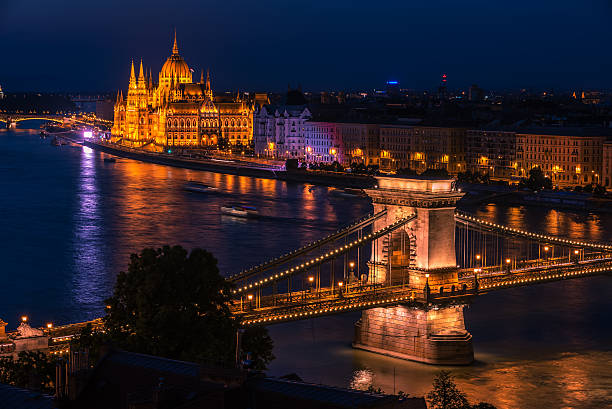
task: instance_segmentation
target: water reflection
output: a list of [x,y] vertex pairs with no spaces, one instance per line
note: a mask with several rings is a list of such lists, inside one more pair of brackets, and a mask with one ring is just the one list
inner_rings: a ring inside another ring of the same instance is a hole
[[99,208],[100,204],[96,175],[96,154],[89,148],[83,146],[80,161],[80,171],[76,189],[77,207],[74,213],[74,236],[72,241],[74,258],[74,280],[72,290],[75,305],[84,306],[88,308],[97,307],[102,297],[106,295],[107,284],[105,278],[108,277],[104,268],[105,255],[103,250],[105,245],[102,238],[102,232],[104,221],[100,216]]
[[[371,211],[368,200],[349,200],[330,195],[327,187],[283,183],[279,181],[191,171],[119,159],[114,163],[104,163],[102,154],[71,147],[54,148],[34,134],[0,133],[1,166],[0,188],[11,195],[0,196],[0,239],[2,246],[4,286],[0,286],[0,313],[6,322],[26,311],[36,320],[62,322],[82,320],[101,315],[104,299],[111,293],[115,274],[125,268],[130,254],[148,246],[180,243],[188,248],[205,247],[216,255],[222,272],[235,272],[323,236]],[[505,291],[478,298],[465,312],[467,329],[472,333],[478,362],[472,366],[453,369],[459,383],[472,400],[488,400],[501,408],[540,408],[545,401],[549,407],[599,408],[612,406],[612,329],[607,323],[612,311],[609,298],[612,288],[609,277],[596,277]],[[350,343],[359,314],[353,313],[269,327],[276,344],[270,375],[282,375],[295,372],[307,381],[343,386],[367,387],[368,379],[372,386],[392,393],[393,387],[418,396],[428,391],[437,368],[351,349]],[[489,205],[468,210],[485,219],[507,225],[588,240],[612,241],[612,213],[597,216],[546,209]],[[269,217],[258,220],[231,220],[220,216],[219,207],[229,201],[253,204]],[[181,189],[187,180],[196,180],[221,188],[217,195],[195,194]]]

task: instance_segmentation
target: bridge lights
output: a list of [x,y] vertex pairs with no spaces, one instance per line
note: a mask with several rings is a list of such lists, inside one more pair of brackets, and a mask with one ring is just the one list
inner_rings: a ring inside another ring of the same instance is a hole
[[253,295],[251,294],[250,293],[247,297],[247,298],[250,302],[253,298]]
[[312,283],[314,282],[314,278],[313,276],[309,276],[308,279],[309,282]]
[[47,323],[46,325],[47,329],[51,329],[53,328],[53,324],[51,323]]

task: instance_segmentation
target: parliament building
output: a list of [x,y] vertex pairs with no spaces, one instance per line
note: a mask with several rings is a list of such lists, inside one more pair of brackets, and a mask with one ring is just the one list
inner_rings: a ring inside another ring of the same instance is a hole
[[175,32],[172,53],[165,62],[158,77],[158,82],[154,83],[151,71],[145,73],[141,60],[138,78],[135,74],[134,64],[132,63],[128,91],[125,99],[122,90],[118,94],[114,109],[114,124],[112,128],[113,141],[129,146],[142,147],[159,150],[172,147],[189,148],[199,148],[216,145],[220,137],[224,138],[232,145],[250,145],[253,138],[253,103],[240,97],[241,94],[214,96],[208,72],[205,80],[203,70],[199,82],[193,83],[192,71],[179,53]]

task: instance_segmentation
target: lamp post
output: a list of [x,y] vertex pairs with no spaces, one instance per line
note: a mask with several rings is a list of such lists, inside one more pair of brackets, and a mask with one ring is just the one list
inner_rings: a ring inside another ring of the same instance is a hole
[[252,303],[253,295],[251,294],[250,293],[247,297],[247,298],[249,301],[249,309],[252,309]]
[[548,246],[544,246],[544,252],[545,252],[544,256],[545,264],[548,264],[548,254],[550,253],[548,253],[550,249]]
[[339,281],[338,284],[338,288],[339,296],[342,297],[342,289],[344,285],[344,282],[343,281]]
[[511,271],[511,260],[510,258],[506,258],[505,262],[506,264],[506,270],[509,275]]
[[355,263],[354,261],[350,261],[349,264],[350,272],[349,281],[353,280],[354,278],[354,271]]

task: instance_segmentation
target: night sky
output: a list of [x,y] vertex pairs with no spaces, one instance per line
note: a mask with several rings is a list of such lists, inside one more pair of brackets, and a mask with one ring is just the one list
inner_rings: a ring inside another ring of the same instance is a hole
[[171,51],[173,29],[177,28],[180,52],[199,79],[200,69],[210,67],[214,91],[229,90],[279,91],[300,83],[306,90],[341,89],[365,89],[379,87],[388,79],[400,80],[402,87],[417,89],[437,88],[442,73],[448,73],[450,88],[468,87],[472,82],[488,89],[504,89],[525,87],[567,89],[612,88],[612,0],[516,0],[512,1],[402,0],[312,0],[308,1],[278,0],[239,1],[233,0],[132,1],[128,0],[0,0],[0,83],[5,91],[110,91],[127,87],[130,59],[142,60],[156,75]]

